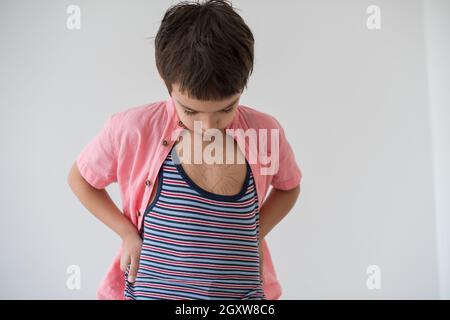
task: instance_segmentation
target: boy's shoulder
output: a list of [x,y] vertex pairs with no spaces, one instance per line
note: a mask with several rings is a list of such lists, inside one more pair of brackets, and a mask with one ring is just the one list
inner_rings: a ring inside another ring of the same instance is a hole
[[130,107],[113,113],[109,117],[113,130],[117,133],[121,133],[134,132],[144,130],[150,130],[154,132],[159,128],[163,131],[164,127],[160,125],[166,122],[167,114],[165,106],[166,101],[162,100]]
[[242,105],[241,103],[240,108],[240,113],[243,119],[246,123],[248,128],[263,129],[271,129],[280,128],[281,126],[279,122],[273,115],[266,112],[261,111],[247,105]]
[[111,115],[111,117],[115,118],[119,121],[124,121],[133,123],[137,121],[138,122],[144,118],[149,119],[155,117],[159,117],[164,116],[165,110],[165,105],[166,101],[162,100],[130,107],[116,112]]

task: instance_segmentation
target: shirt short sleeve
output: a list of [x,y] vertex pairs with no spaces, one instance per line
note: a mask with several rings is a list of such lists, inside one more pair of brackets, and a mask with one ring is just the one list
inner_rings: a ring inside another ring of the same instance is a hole
[[97,189],[102,189],[114,182],[117,182],[117,158],[116,149],[113,142],[112,135],[112,119],[113,115],[110,115],[104,123],[102,128],[92,140],[88,142],[76,158],[76,162],[79,172],[88,183]]
[[279,167],[277,172],[273,175],[272,179],[271,184],[275,189],[286,190],[290,190],[300,185],[302,174],[301,170],[298,164],[292,147],[287,139],[285,132],[283,128],[279,122],[274,118],[277,125],[277,129],[279,129]]

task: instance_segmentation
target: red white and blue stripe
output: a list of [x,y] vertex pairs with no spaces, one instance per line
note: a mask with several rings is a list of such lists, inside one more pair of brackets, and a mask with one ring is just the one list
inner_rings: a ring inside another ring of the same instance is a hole
[[[136,281],[132,284],[127,281],[128,269],[125,273],[125,299],[168,299],[172,300],[203,299],[209,300],[250,299],[258,300],[265,299],[259,268],[260,261],[258,248],[259,226],[259,210],[254,180],[248,161],[245,182],[240,192],[234,195],[221,195],[209,192],[196,185],[185,172],[177,157],[176,151],[172,149],[163,163],[158,176],[158,185],[155,197],[144,212],[143,235],[143,242]],[[174,162],[172,156],[177,158]]]

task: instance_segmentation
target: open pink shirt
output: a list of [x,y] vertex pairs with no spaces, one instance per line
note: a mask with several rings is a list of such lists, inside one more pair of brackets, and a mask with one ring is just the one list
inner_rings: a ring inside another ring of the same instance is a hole
[[[172,97],[166,100],[130,108],[113,114],[108,117],[101,130],[83,149],[77,157],[76,164],[81,174],[88,183],[98,189],[102,189],[117,181],[119,187],[123,213],[140,230],[144,212],[149,201],[160,167],[174,143],[184,125],[179,119]],[[260,209],[268,193],[270,184],[274,188],[284,190],[292,189],[300,184],[302,174],[296,162],[294,153],[279,122],[273,116],[243,105],[238,105],[234,118],[227,128],[246,130],[250,128],[267,130],[270,142],[270,129],[279,129],[279,170],[273,174],[261,173],[261,167],[268,167],[258,160],[249,162],[254,177]],[[121,245],[97,290],[97,299],[124,299],[124,273],[120,268],[120,260],[122,249]],[[264,253],[263,276],[262,274],[263,286],[267,299],[278,299],[281,295],[281,287],[277,278],[266,240],[263,238],[262,245]],[[234,137],[248,161],[250,153],[254,152],[249,143],[244,143]],[[269,141],[267,155],[271,152],[271,145]]]

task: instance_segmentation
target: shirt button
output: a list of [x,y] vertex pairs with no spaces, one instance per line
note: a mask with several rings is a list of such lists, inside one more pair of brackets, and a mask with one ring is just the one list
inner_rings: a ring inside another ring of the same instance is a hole
[[150,180],[146,180],[145,183],[146,186],[148,186],[152,183],[151,182]]
[[168,145],[168,142],[165,138],[162,143],[165,147],[166,146]]

